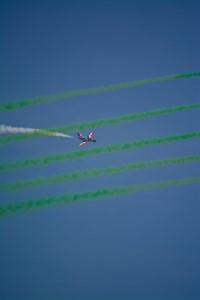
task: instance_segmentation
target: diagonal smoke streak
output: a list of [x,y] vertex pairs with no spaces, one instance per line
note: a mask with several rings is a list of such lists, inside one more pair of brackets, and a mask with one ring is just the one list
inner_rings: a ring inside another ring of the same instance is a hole
[[92,169],[86,170],[79,172],[74,172],[70,174],[66,173],[54,176],[44,177],[37,177],[33,179],[19,181],[15,183],[8,183],[0,186],[0,190],[7,191],[14,191],[25,188],[32,187],[32,188],[37,187],[48,184],[53,184],[62,183],[62,182],[75,180],[84,179],[95,177],[107,174],[110,175],[124,172],[129,171],[133,171],[150,168],[156,167],[160,167],[172,164],[179,164],[197,161],[200,160],[200,155],[193,155],[191,156],[186,156],[171,158],[160,160],[147,161],[136,163],[125,164],[117,166],[111,166],[103,168]]
[[14,110],[20,108],[30,105],[42,103],[46,103],[55,101],[63,99],[71,98],[76,96],[80,96],[101,93],[106,92],[138,86],[143,86],[141,85],[156,83],[164,81],[179,79],[188,78],[195,76],[200,76],[200,72],[192,72],[194,73],[189,73],[172,75],[154,78],[135,81],[122,82],[117,84],[114,84],[83,89],[75,90],[70,91],[61,93],[47,95],[45,96],[41,96],[34,98],[24,99],[16,101],[12,101],[6,102],[0,105],[0,111],[10,110]]
[[45,136],[54,136],[68,138],[73,138],[72,136],[57,132],[53,132],[46,130],[40,129],[28,128],[20,127],[16,127],[4,125],[0,125],[0,134],[27,134],[31,135],[35,134]]
[[21,160],[6,164],[0,164],[0,170],[3,171],[14,169],[29,167],[40,165],[46,165],[50,164],[55,161],[63,161],[75,159],[91,155],[96,155],[106,153],[110,153],[114,151],[123,151],[136,148],[140,148],[145,147],[151,145],[156,145],[165,143],[169,143],[181,140],[185,140],[193,138],[200,138],[200,132],[190,132],[186,133],[177,135],[172,135],[164,137],[158,137],[154,138],[135,141],[131,142],[127,142],[123,144],[112,144],[107,146],[94,148],[80,151],[70,152],[66,153],[66,152],[50,156],[42,157],[38,157],[31,159]]
[[131,193],[141,191],[156,189],[161,189],[166,188],[172,186],[179,186],[189,184],[194,184],[200,182],[200,177],[188,177],[186,178],[164,181],[127,186],[123,186],[115,187],[111,189],[105,189],[107,188],[97,190],[93,192],[86,192],[73,194],[69,194],[47,198],[41,198],[36,200],[32,199],[11,204],[8,204],[0,206],[0,216],[7,215],[5,214],[13,213],[30,210],[32,209],[41,208],[55,204],[68,204],[73,203],[77,201],[94,200],[102,197],[111,196],[119,196],[127,193]]
[[[98,119],[93,121],[85,122],[81,122],[67,125],[60,127],[56,127],[48,129],[47,130],[47,131],[56,132],[54,131],[61,132],[66,132],[84,130],[88,128],[93,128],[116,124],[124,122],[128,122],[132,121],[160,115],[172,113],[185,111],[188,110],[200,108],[200,103],[193,103],[193,104],[177,106],[173,107],[169,107],[162,109],[157,109],[148,111],[140,112],[132,114],[109,118],[105,119]],[[32,138],[41,135],[40,133],[34,132],[33,134],[29,135],[27,134],[14,136],[10,136],[3,138],[0,139],[0,144],[5,144],[14,141],[19,141]]]

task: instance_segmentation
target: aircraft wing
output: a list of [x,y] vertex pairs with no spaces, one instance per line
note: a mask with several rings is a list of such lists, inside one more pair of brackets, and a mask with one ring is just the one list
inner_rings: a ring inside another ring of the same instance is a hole
[[79,146],[80,147],[84,146],[86,143],[86,141],[82,142]]
[[91,132],[88,137],[91,138],[94,134],[94,132]]

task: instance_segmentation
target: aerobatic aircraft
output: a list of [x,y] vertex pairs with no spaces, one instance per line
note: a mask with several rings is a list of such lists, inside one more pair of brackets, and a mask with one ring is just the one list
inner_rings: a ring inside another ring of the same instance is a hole
[[96,140],[91,137],[94,135],[94,132],[91,132],[88,136],[88,137],[85,136],[80,133],[77,133],[78,138],[76,139],[79,139],[83,141],[79,146],[82,147],[83,146],[88,142],[96,142]]

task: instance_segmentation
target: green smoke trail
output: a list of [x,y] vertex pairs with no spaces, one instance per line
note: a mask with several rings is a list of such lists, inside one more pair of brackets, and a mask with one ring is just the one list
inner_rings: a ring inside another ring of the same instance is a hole
[[179,164],[196,161],[200,160],[200,155],[194,155],[190,156],[185,156],[160,160],[146,161],[144,162],[125,164],[117,166],[111,166],[103,168],[91,169],[79,172],[75,172],[70,174],[66,174],[66,173],[55,176],[43,177],[36,177],[35,179],[19,181],[15,183],[8,183],[0,186],[0,190],[7,191],[15,191],[24,188],[41,186],[41,185],[61,183],[65,181],[77,180],[82,179],[87,179],[87,178],[100,176],[106,174],[110,175],[123,172],[130,171],[135,171],[141,169],[156,167],[160,167],[165,166],[171,164]]
[[55,161],[63,161],[80,158],[90,155],[96,155],[105,153],[109,153],[115,151],[122,151],[137,148],[145,147],[151,145],[161,144],[169,142],[169,143],[181,140],[184,140],[192,138],[200,138],[200,132],[191,132],[182,134],[163,137],[160,137],[149,139],[140,140],[131,142],[127,142],[123,144],[114,144],[102,147],[98,147],[90,149],[71,152],[66,153],[66,152],[50,156],[41,157],[37,157],[32,159],[20,160],[12,163],[4,164],[0,164],[0,170],[3,171],[14,169],[29,167],[40,165],[46,165],[50,164]]
[[142,184],[127,186],[116,187],[111,189],[105,189],[107,188],[97,190],[93,192],[87,192],[71,194],[64,195],[47,198],[41,198],[37,200],[30,199],[26,201],[17,202],[19,203],[8,204],[0,206],[0,216],[10,213],[15,213],[21,211],[25,211],[30,210],[34,208],[43,208],[43,207],[55,204],[60,204],[62,203],[67,204],[72,203],[78,201],[83,201],[93,199],[97,199],[101,197],[110,196],[119,196],[127,193],[131,193],[140,191],[144,190],[161,189],[166,188],[172,186],[177,186],[189,184],[200,183],[200,177],[187,177],[187,178],[163,181],[152,183]]
[[[132,121],[160,115],[171,113],[180,112],[188,110],[200,108],[200,103],[193,103],[193,104],[177,106],[173,107],[169,107],[162,109],[158,109],[131,114],[115,117],[103,119],[94,120],[94,121],[85,122],[81,122],[67,125],[60,127],[56,127],[48,129],[49,130],[53,132],[70,132],[75,131],[84,130],[88,128],[93,128],[116,124],[124,122]],[[0,139],[0,144],[5,144],[14,141],[19,141],[35,137],[40,135],[39,133],[35,132],[33,134],[29,135],[26,134],[14,136],[10,136],[3,138]]]
[[200,76],[200,72],[192,72],[194,73],[179,74],[160,77],[135,81],[122,82],[120,83],[90,88],[75,90],[70,91],[61,93],[47,95],[45,96],[41,96],[34,98],[25,99],[17,101],[11,102],[13,101],[3,103],[0,107],[0,111],[10,110],[14,110],[20,108],[30,105],[36,104],[43,103],[51,102],[63,99],[70,98],[77,96],[80,96],[93,94],[112,91],[121,89],[134,87],[137,86],[141,86],[147,84],[156,83],[164,81],[179,79],[188,78],[195,76]]

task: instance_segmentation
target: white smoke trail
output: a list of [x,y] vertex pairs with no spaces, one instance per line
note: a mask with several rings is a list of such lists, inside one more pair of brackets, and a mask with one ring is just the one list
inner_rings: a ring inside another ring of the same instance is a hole
[[69,138],[73,138],[72,136],[61,133],[48,131],[46,130],[31,128],[17,127],[2,125],[0,125],[0,134],[18,134],[22,133],[27,134],[31,134],[48,135],[60,137]]
[[0,134],[11,134],[26,133],[35,133],[39,131],[38,129],[29,128],[17,127],[8,126],[4,125],[0,125]]
[[72,136],[61,133],[55,132],[57,133],[51,133],[51,135],[59,137],[74,138]]

